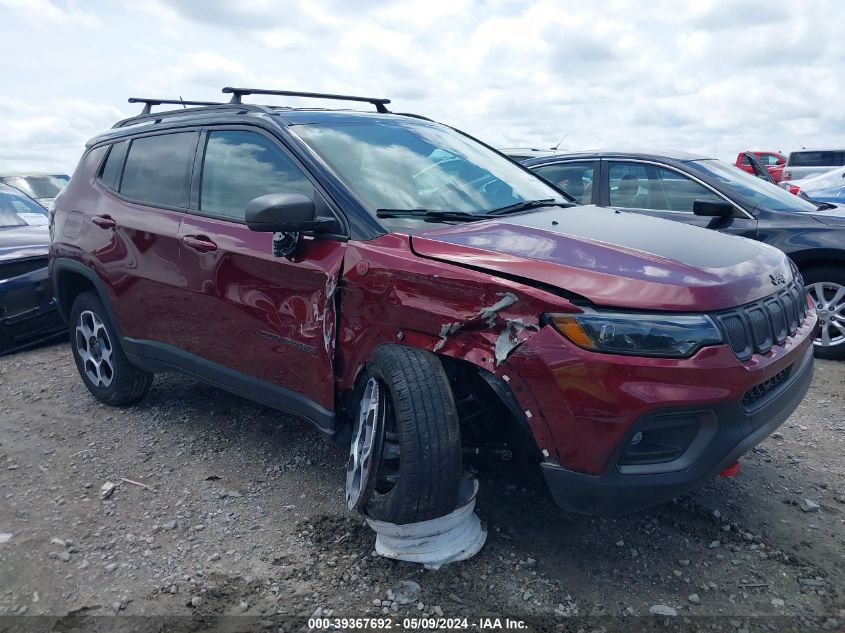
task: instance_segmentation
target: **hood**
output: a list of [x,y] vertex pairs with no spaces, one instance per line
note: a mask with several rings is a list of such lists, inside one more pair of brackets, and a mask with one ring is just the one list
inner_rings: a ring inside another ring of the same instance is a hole
[[0,261],[6,261],[47,255],[50,241],[49,230],[46,225],[34,226],[26,226],[0,228]]
[[600,306],[668,311],[704,311],[725,309],[751,302],[773,293],[780,288],[779,275],[788,283],[793,279],[792,267],[787,257],[777,249],[755,241],[681,223],[593,206],[578,206],[569,208],[552,208],[531,213],[416,232],[411,237],[412,247],[418,255],[534,281],[579,295]]

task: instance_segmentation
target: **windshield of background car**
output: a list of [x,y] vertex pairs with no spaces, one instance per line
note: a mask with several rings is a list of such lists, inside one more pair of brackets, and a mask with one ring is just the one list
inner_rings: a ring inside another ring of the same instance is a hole
[[67,184],[67,180],[63,177],[47,175],[43,176],[29,176],[13,177],[8,180],[9,184],[17,188],[22,190],[31,196],[37,198],[55,198],[58,194]]
[[358,121],[299,125],[292,128],[335,172],[373,214],[379,209],[420,209],[480,214],[520,202],[547,199],[562,203],[569,203],[566,198],[541,180],[490,149],[450,129],[420,122]]
[[803,200],[771,183],[749,174],[735,167],[714,159],[707,159],[687,162],[689,167],[714,179],[733,191],[746,201],[752,208],[761,208],[773,211],[817,211],[816,206]]
[[35,226],[47,224],[48,218],[46,210],[34,201],[22,195],[5,191],[0,191],[0,228],[31,225]]

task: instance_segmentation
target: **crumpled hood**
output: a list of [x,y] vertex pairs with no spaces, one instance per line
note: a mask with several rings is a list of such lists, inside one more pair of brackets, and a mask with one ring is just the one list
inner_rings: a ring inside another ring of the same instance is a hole
[[496,219],[420,231],[411,235],[412,248],[418,255],[535,281],[579,295],[600,306],[656,310],[705,311],[730,308],[768,296],[793,280],[792,268],[787,257],[777,249],[758,242],[680,223],[594,206],[579,206],[570,208],[556,208]]
[[45,225],[39,226],[25,226],[5,228],[0,228],[0,261],[9,261],[17,259],[47,255],[49,247],[49,228]]

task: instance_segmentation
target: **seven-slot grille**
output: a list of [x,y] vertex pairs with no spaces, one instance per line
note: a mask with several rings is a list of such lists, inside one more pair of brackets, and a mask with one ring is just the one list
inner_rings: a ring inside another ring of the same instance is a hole
[[776,293],[758,301],[713,315],[723,332],[728,343],[737,357],[742,360],[747,360],[755,353],[764,354],[770,351],[773,345],[782,345],[788,337],[793,335],[806,317],[807,303],[802,279],[797,274],[792,283]]

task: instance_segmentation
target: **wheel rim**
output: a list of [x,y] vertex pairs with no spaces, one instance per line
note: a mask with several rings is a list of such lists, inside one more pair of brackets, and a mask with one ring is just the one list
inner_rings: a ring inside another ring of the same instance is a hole
[[114,378],[113,347],[104,323],[93,311],[87,310],[80,313],[79,318],[75,331],[76,349],[82,362],[83,370],[88,378],[95,386],[102,387],[110,386]]
[[813,344],[823,347],[830,347],[845,343],[845,286],[830,282],[818,282],[807,285],[807,289],[816,307],[819,320],[819,330]]
[[377,378],[371,377],[365,386],[353,435],[347,467],[346,488],[347,505],[351,509],[361,508],[370,479],[372,475],[376,449],[383,435],[385,410],[383,390]]

